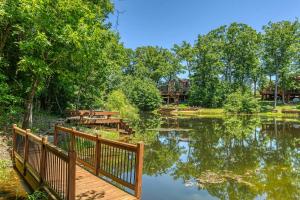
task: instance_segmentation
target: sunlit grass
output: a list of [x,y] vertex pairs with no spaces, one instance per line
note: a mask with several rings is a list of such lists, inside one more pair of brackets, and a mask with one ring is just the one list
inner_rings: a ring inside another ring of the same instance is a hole
[[[248,114],[238,114],[241,115],[253,115],[257,116],[274,117],[280,117],[278,118],[285,117],[290,117],[294,118],[299,116],[299,114],[283,113],[281,112],[284,110],[300,110],[299,108],[299,104],[279,104],[274,110],[273,106],[273,102],[271,101],[260,101],[261,107],[264,108],[260,113]],[[182,117],[186,116],[187,117],[223,117],[231,114],[225,112],[223,108],[201,108],[194,110],[189,110],[187,105],[185,104],[182,105],[182,107],[181,104],[178,107],[172,106],[169,107],[176,108],[186,108],[188,109],[187,110],[182,109],[178,109],[171,112],[173,114]]]
[[95,135],[99,135],[103,138],[115,140],[119,139],[120,138],[119,134],[120,135],[118,131],[114,130],[98,129],[87,128],[85,127],[80,126],[79,129],[80,131],[90,134]]

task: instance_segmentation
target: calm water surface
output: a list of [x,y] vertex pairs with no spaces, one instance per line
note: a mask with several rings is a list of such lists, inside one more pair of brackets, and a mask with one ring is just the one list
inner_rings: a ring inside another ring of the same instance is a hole
[[169,118],[147,117],[140,126],[145,131],[148,144],[145,149],[143,184],[143,200],[194,200],[231,199],[259,199],[292,200],[300,199],[300,123],[295,120],[291,122],[284,120],[236,117],[229,117],[220,119],[208,118],[187,119]]

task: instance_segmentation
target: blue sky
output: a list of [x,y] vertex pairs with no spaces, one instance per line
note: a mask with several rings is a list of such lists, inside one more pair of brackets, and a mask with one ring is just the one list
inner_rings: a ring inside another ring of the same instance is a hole
[[[204,34],[215,28],[225,24],[229,24],[233,22],[238,22],[245,23],[260,31],[262,27],[270,21],[293,20],[300,16],[300,0],[114,0],[116,9],[123,13],[119,15],[119,22],[118,31],[125,46],[134,49],[139,46],[154,45],[170,48],[176,43],[180,43],[184,40],[193,43],[198,34]],[[115,29],[116,20],[116,15],[109,17]]]

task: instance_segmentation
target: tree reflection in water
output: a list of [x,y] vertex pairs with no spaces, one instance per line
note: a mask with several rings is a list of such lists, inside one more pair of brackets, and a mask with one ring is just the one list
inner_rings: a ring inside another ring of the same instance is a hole
[[[299,154],[300,146],[299,142],[300,134],[300,123],[259,118],[235,116],[216,119],[208,118],[186,119],[166,119],[161,127],[164,128],[174,128],[175,130],[160,132],[148,142],[145,153],[144,168],[144,175],[156,176],[167,174],[175,180],[179,180],[188,185],[193,185],[200,190],[207,190],[212,197],[216,197],[220,199],[254,199],[257,197],[264,199],[300,199],[300,158]],[[189,131],[177,131],[176,128],[189,129]],[[224,181],[215,182],[215,179]]]

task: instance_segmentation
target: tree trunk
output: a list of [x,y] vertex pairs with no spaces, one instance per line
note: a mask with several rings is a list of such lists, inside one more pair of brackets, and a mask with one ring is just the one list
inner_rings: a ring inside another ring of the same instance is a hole
[[254,97],[256,97],[257,83],[258,82],[254,81]]
[[40,81],[36,78],[32,84],[31,89],[29,93],[28,97],[26,101],[25,110],[22,126],[23,129],[31,128],[32,126],[32,120],[33,102],[34,98],[39,82]]
[[283,104],[286,104],[285,99],[285,90],[286,89],[282,88],[282,100]]
[[275,85],[274,100],[274,108],[276,108],[277,104],[278,90],[278,72],[276,72]]

